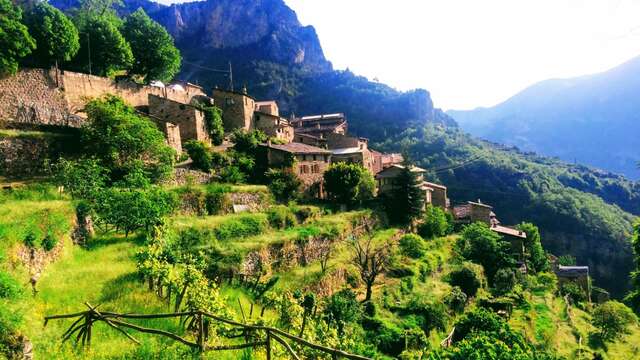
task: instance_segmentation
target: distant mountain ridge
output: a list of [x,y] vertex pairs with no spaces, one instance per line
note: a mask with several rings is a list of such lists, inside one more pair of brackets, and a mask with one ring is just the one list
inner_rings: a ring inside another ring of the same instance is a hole
[[640,114],[640,56],[603,73],[574,78],[546,80],[531,86],[502,103],[490,108],[480,108],[468,111],[447,111],[465,131],[488,140],[515,146],[526,151],[532,151],[545,155],[558,157],[566,161],[582,163],[624,175],[636,180],[640,179],[637,163],[640,159]]

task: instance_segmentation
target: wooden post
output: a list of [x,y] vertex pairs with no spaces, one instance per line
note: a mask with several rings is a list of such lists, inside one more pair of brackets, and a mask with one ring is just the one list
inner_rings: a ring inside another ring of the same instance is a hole
[[201,353],[204,352],[205,348],[204,333],[204,324],[202,312],[199,311],[196,316],[197,316],[198,326],[198,346]]
[[271,335],[269,330],[267,330],[266,333],[266,360],[271,360]]

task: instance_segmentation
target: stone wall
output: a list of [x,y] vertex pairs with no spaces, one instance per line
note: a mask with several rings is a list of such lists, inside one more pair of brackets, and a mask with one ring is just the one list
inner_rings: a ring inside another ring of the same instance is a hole
[[206,95],[201,88],[194,86],[184,86],[185,91],[140,85],[126,80],[117,81],[107,78],[66,71],[58,72],[53,69],[21,69],[16,75],[0,79],[0,120],[12,125],[12,123],[69,127],[80,127],[83,123],[84,115],[81,110],[89,99],[111,94],[120,96],[129,104],[136,107],[148,105],[148,95],[152,94],[188,104],[193,97]]
[[13,76],[0,79],[0,122],[4,122],[7,127],[15,124],[28,125],[40,125],[72,127],[79,127],[82,120],[71,114],[64,94],[58,86],[61,80],[61,75],[53,71],[41,69],[23,69]]
[[[162,121],[171,123],[179,128],[181,141],[195,140],[202,141],[210,144],[211,140],[207,131],[204,113],[200,110],[192,106],[152,94],[148,94],[149,114],[157,121]],[[166,127],[164,124],[158,124],[162,127]]]
[[53,163],[59,158],[61,154],[66,152],[67,148],[73,147],[73,143],[78,140],[70,136],[6,136],[0,138],[0,176],[11,178],[29,177],[43,175],[47,169],[47,164]]

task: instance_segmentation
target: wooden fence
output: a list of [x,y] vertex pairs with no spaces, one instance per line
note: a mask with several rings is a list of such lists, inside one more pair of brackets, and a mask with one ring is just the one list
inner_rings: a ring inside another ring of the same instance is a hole
[[[197,311],[157,314],[122,314],[97,310],[99,306],[95,306],[85,303],[89,310],[77,313],[45,316],[45,327],[50,320],[61,319],[76,319],[63,335],[62,339],[63,343],[75,336],[75,342],[90,347],[92,339],[92,327],[94,323],[101,321],[125,336],[137,344],[141,343],[123,328],[131,329],[139,332],[158,335],[173,339],[201,352],[211,351],[234,350],[265,347],[267,360],[271,360],[272,354],[272,342],[277,342],[282,345],[293,359],[300,359],[288,342],[293,342],[305,347],[311,348],[329,355],[334,359],[371,360],[369,358],[316,344],[273,327],[245,324],[223,318],[204,311]],[[126,319],[160,319],[162,318],[171,318],[190,319],[196,330],[196,343],[174,333],[158,329],[144,327],[122,320]],[[241,334],[233,337],[244,337],[245,343],[237,344],[217,346],[207,346],[208,328],[204,323],[209,320],[227,325],[241,330]],[[264,336],[251,336],[260,333]]]

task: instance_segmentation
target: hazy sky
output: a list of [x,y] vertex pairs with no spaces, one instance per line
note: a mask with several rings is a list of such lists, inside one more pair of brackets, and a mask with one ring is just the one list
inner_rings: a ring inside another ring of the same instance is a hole
[[437,0],[285,0],[297,13],[302,23],[316,28],[326,56],[339,69],[349,68],[356,73],[372,79],[377,77],[380,81],[402,90],[420,87],[430,90],[436,106],[448,109],[462,109],[494,105],[535,82],[549,78],[574,76],[603,71],[640,54],[640,0]]

